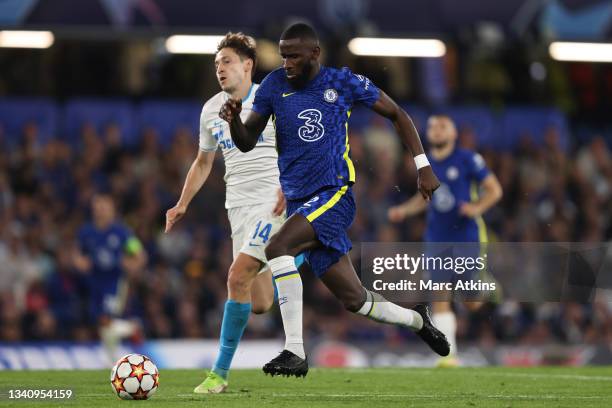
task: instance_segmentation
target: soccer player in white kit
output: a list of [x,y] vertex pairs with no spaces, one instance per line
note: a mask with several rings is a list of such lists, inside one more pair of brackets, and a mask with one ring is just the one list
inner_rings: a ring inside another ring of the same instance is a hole
[[[216,150],[221,149],[225,160],[226,206],[231,227],[233,244],[233,261],[228,274],[228,299],[225,306],[220,338],[220,348],[217,360],[206,378],[193,392],[200,393],[221,393],[228,387],[227,379],[232,359],[247,323],[250,312],[263,313],[272,306],[274,292],[270,270],[266,266],[265,248],[269,240],[277,231],[285,220],[285,201],[280,188],[274,125],[269,121],[255,148],[247,153],[243,153],[233,145],[228,123],[217,116],[221,107],[228,98],[242,99],[244,118],[250,113],[256,90],[259,85],[251,83],[256,61],[255,41],[242,33],[228,33],[218,45],[215,61],[217,78],[222,90],[204,104],[200,120],[199,151],[187,175],[181,195],[176,205],[166,212],[166,233],[184,215],[190,202],[206,180],[210,173]],[[303,348],[301,314],[299,318],[285,325],[286,347]],[[298,274],[291,279],[276,283],[290,290],[290,296],[302,300],[302,282]]]

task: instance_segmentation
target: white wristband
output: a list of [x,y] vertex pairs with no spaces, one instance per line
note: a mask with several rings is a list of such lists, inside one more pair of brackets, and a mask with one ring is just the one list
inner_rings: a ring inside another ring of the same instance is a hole
[[414,159],[416,166],[417,170],[427,166],[430,166],[430,164],[425,154],[420,154],[416,156],[415,155]]

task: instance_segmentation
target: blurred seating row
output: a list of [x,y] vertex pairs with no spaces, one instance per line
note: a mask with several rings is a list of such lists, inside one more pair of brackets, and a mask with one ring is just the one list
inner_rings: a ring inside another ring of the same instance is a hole
[[[114,124],[120,128],[124,145],[136,146],[144,128],[152,127],[157,131],[161,145],[169,145],[177,128],[185,127],[197,136],[201,106],[201,102],[192,100],[148,100],[135,104],[126,99],[101,99],[81,98],[69,100],[64,104],[59,104],[50,99],[36,98],[0,98],[0,134],[4,134],[8,143],[16,143],[26,123],[35,122],[39,129],[39,139],[43,143],[55,137],[61,138],[72,144],[78,144],[81,136],[81,129],[86,124],[92,124],[101,135],[108,124]],[[500,150],[513,150],[525,138],[529,138],[538,145],[542,145],[549,130],[555,129],[561,146],[566,150],[570,143],[568,124],[565,115],[553,108],[521,106],[509,107],[499,113],[482,106],[453,106],[445,108],[429,109],[420,106],[408,105],[404,107],[412,117],[420,133],[424,132],[428,116],[434,113],[447,114],[455,120],[460,132],[471,132],[479,147]],[[351,117],[350,128],[360,130],[372,124],[374,114],[367,109],[359,108]]]
[[63,139],[73,145],[78,145],[81,138],[81,131],[84,125],[92,125],[101,135],[109,124],[117,125],[121,131],[124,145],[133,146],[138,144],[142,131],[149,127],[154,128],[159,135],[159,140],[162,145],[169,144],[176,130],[184,126],[197,136],[199,125],[199,119],[202,106],[199,102],[191,100],[148,100],[136,105],[125,99],[99,99],[83,98],[73,99],[62,105],[50,99],[9,98],[0,100],[0,133],[4,133],[9,144],[17,142],[25,125],[32,122],[36,123],[38,127],[39,140],[43,143],[55,137]]
[[[483,106],[452,106],[429,109],[413,105],[403,105],[402,107],[410,114],[421,136],[425,134],[428,117],[433,114],[442,114],[450,116],[454,121],[460,133],[472,133],[478,147],[502,151],[514,150],[525,139],[529,139],[536,145],[540,146],[544,144],[549,130],[555,130],[559,145],[565,150],[570,147],[570,131],[567,119],[563,113],[554,108],[538,106],[512,106],[498,112]],[[366,126],[374,113],[366,109],[360,110],[350,117],[359,122],[359,126]]]

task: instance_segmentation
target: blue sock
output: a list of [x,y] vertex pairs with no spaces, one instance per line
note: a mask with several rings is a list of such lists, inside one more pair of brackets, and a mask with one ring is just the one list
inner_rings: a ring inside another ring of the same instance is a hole
[[246,326],[251,309],[251,303],[241,303],[231,300],[227,300],[225,304],[224,312],[221,329],[220,340],[220,347],[217,359],[213,367],[212,371],[224,378],[227,379],[232,360]]

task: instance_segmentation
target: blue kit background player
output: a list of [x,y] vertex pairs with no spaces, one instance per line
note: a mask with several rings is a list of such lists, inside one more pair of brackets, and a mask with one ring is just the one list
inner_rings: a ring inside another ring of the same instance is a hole
[[[427,209],[427,225],[424,240],[429,243],[486,243],[488,234],[481,215],[501,199],[502,189],[495,175],[489,171],[482,157],[477,153],[456,147],[457,131],[453,122],[448,116],[437,115],[431,117],[428,122],[427,136],[431,147],[429,157],[433,169],[440,179],[441,185],[435,192],[429,205],[420,194],[416,194],[403,204],[389,209],[389,219],[394,222],[399,222],[410,216],[418,214]],[[449,292],[449,301],[433,303],[433,321],[446,335],[451,345],[450,356],[440,360],[440,365],[457,365],[456,328],[456,318],[451,307],[451,296]],[[471,279],[467,272],[459,275],[453,271],[431,271],[433,281],[450,282],[459,279]],[[472,246],[459,245],[453,248],[453,256],[469,256],[473,258],[480,256],[480,244]],[[480,306],[479,302],[468,302],[467,306],[472,309]]]
[[[241,104],[239,100],[229,99],[220,110],[220,117],[229,122],[232,139],[241,152],[252,150],[269,117],[273,117],[276,129],[280,182],[287,201],[288,220],[271,239],[266,250],[266,255],[277,284],[298,274],[293,260],[297,254],[306,251],[312,270],[349,311],[363,315],[380,322],[390,323],[411,328],[440,355],[448,355],[449,347],[444,335],[434,328],[424,305],[417,306],[414,310],[402,308],[365,289],[360,282],[347,254],[352,247],[346,231],[353,221],[356,209],[351,187],[355,180],[355,170],[350,157],[347,129],[351,108],[358,103],[366,106],[392,121],[404,143],[414,155],[419,169],[419,189],[425,199],[429,199],[439,183],[427,161],[417,132],[409,116],[392,100],[368,79],[349,70],[321,66],[319,62],[320,52],[317,35],[311,27],[305,24],[295,24],[285,30],[278,45],[284,66],[267,75],[257,92],[252,110],[244,124],[240,118]],[[264,372],[272,374],[300,375],[307,366],[306,360],[292,351],[284,350],[280,355],[264,366]],[[281,285],[277,285],[284,323],[302,313],[301,300],[286,296]],[[288,305],[292,305],[290,314],[282,311]]]
[[140,325],[135,321],[122,319],[128,297],[128,274],[136,275],[146,264],[146,255],[141,243],[126,226],[116,219],[115,206],[111,195],[97,194],[92,198],[92,222],[83,226],[77,234],[79,249],[74,257],[74,266],[84,274],[89,296],[89,320],[98,325],[100,337],[112,362],[120,357],[116,354],[119,341],[123,338],[136,335],[140,332]]

